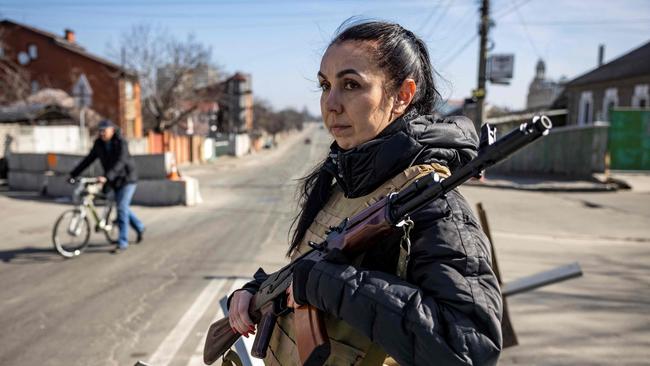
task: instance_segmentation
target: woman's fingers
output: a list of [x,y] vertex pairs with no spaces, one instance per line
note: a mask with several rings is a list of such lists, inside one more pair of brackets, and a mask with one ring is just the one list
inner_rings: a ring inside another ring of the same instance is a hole
[[254,325],[248,313],[250,302],[252,295],[247,291],[236,291],[231,300],[229,319],[230,326],[237,332],[247,337],[249,333],[254,334]]

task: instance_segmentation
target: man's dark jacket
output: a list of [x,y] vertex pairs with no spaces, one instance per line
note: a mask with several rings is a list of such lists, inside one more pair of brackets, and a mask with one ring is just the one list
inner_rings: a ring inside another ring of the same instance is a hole
[[[381,243],[367,253],[361,267],[325,261],[316,263],[302,279],[294,278],[294,293],[305,293],[306,302],[345,321],[377,343],[401,365],[496,365],[502,344],[501,325],[502,304],[499,286],[491,265],[490,246],[467,201],[455,190],[411,216],[415,224],[410,236],[412,244],[406,281],[394,275],[399,251],[397,243]],[[371,192],[388,179],[406,169],[409,165],[435,162],[449,167],[452,172],[476,156],[478,140],[472,122],[464,116],[435,121],[425,115],[415,118],[402,118],[395,121],[374,139],[347,151],[333,145],[329,160],[325,165],[335,176],[339,188],[349,197],[363,196]],[[256,280],[243,288],[254,293],[263,277],[256,276]]]
[[127,141],[116,131],[112,138],[108,142],[104,142],[100,137],[96,139],[92,148],[88,155],[71,171],[70,176],[76,177],[98,158],[99,158],[104,171],[104,175],[112,188],[119,189],[129,183],[135,183],[137,180],[137,174],[134,161],[129,152]]

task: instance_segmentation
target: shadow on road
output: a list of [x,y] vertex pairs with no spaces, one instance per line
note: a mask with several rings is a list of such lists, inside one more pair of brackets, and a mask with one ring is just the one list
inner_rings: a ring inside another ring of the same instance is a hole
[[67,205],[71,205],[71,197],[52,197],[43,195],[39,192],[31,191],[19,191],[11,190],[5,186],[0,186],[0,196],[3,196],[12,199],[28,201],[34,201],[52,203]]
[[0,261],[7,263],[24,264],[38,262],[56,261],[65,260],[61,256],[57,254],[53,248],[48,248],[27,247],[23,248],[0,251]]
[[[42,262],[63,261],[67,260],[67,259],[58,254],[54,248],[32,247],[24,247],[26,248],[13,249],[0,251],[0,261],[7,263],[18,264],[26,264]],[[90,243],[81,256],[104,253],[108,255],[115,245],[109,243]]]

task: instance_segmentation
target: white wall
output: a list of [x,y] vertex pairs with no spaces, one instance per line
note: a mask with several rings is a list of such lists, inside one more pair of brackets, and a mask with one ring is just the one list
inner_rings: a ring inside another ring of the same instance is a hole
[[78,126],[28,126],[13,124],[6,125],[4,124],[0,126],[0,141],[2,148],[0,152],[0,156],[4,156],[6,136],[10,135],[12,139],[10,146],[11,151],[17,153],[25,152],[34,153],[44,153],[48,152],[65,153],[86,153],[90,147],[89,143],[90,139],[85,130],[81,135]]

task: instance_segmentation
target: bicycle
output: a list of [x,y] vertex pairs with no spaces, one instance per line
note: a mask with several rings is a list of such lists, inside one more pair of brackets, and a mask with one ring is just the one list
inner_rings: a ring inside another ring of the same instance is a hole
[[[117,244],[119,233],[117,221],[117,212],[112,194],[102,194],[102,185],[97,178],[81,178],[71,182],[76,184],[72,197],[76,207],[65,211],[59,216],[54,225],[52,235],[53,246],[59,254],[66,258],[72,258],[81,254],[88,247],[91,230],[91,226],[88,213],[95,222],[94,232],[103,232],[110,244]],[[105,202],[101,217],[98,213],[97,207],[94,202],[95,198],[103,198]]]

